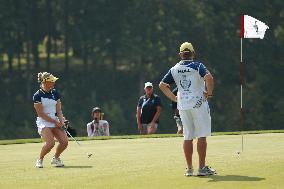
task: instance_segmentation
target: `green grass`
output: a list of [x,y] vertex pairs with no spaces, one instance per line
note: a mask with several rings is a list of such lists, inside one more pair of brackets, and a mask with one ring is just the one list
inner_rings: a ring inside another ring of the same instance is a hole
[[[44,189],[57,188],[64,189],[97,188],[101,189],[108,188],[123,189],[121,188],[138,189],[170,189],[174,188],[181,189],[228,188],[232,189],[237,188],[248,189],[252,188],[261,189],[271,188],[275,189],[279,188],[283,188],[281,184],[284,177],[284,133],[272,133],[268,134],[250,134],[244,135],[244,151],[238,156],[235,152],[241,149],[241,136],[237,135],[219,135],[208,138],[208,144],[207,163],[218,170],[218,174],[210,177],[184,177],[185,160],[183,156],[182,143],[183,139],[179,137],[126,139],[106,140],[96,140],[80,141],[85,150],[94,154],[92,158],[87,159],[85,153],[81,151],[75,142],[71,142],[68,148],[62,156],[66,165],[64,168],[54,168],[49,163],[54,150],[46,157],[43,170],[34,168],[34,163],[42,144],[40,143],[32,143],[8,145],[0,145],[0,152],[1,156],[0,167],[0,188],[19,189]],[[197,167],[197,155],[195,151],[194,156],[194,160],[195,170]]]
[[[129,139],[148,138],[160,138],[177,137],[181,137],[181,135],[173,134],[155,134],[151,135],[124,135],[120,136],[98,137],[75,137],[77,141],[96,140],[100,140],[119,139]],[[242,135],[251,134],[255,134],[274,133],[284,133],[284,130],[260,130],[258,131],[247,131],[239,132],[241,131],[229,132],[218,132],[212,133],[213,136],[222,135],[239,135],[244,134]],[[24,139],[4,140],[0,140],[0,145],[16,144],[33,143],[39,143],[43,141],[39,138],[31,138],[29,139]]]

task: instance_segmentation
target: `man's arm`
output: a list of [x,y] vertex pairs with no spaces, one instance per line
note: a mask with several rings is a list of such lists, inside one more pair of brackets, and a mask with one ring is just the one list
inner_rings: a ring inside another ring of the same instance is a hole
[[141,124],[141,107],[138,107],[137,105],[136,113],[137,123],[138,125]]
[[177,102],[177,98],[172,92],[170,89],[170,88],[169,84],[162,82],[160,82],[159,87],[162,92],[172,101]]
[[206,98],[211,98],[213,94],[214,86],[214,80],[212,75],[210,74],[212,73],[209,73],[205,75],[204,78],[206,87],[206,91],[205,94]]
[[144,131],[143,130],[141,120],[141,107],[137,106],[136,112],[136,116],[138,129],[140,133]]
[[157,123],[156,122],[159,118],[160,117],[161,109],[162,109],[161,106],[157,106],[156,112],[151,122],[153,123]]

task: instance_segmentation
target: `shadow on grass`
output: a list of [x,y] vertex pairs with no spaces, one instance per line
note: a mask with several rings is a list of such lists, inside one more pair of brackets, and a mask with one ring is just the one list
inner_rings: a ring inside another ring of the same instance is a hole
[[66,166],[62,167],[58,167],[63,169],[70,168],[91,168],[94,166]]
[[212,179],[207,182],[212,182],[229,181],[261,181],[266,179],[264,178],[258,177],[254,177],[238,175],[213,175],[209,177],[199,177],[202,178],[208,178]]

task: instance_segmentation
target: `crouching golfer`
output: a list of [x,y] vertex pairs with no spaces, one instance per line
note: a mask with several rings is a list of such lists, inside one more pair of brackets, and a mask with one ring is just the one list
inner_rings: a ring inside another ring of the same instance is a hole
[[50,163],[53,164],[57,167],[62,167],[64,165],[60,158],[61,153],[67,148],[68,142],[68,138],[61,126],[64,125],[64,117],[61,108],[60,94],[54,89],[55,82],[58,78],[54,77],[52,74],[45,72],[42,73],[38,73],[38,81],[40,84],[40,88],[33,96],[34,107],[38,116],[36,122],[38,128],[38,132],[41,136],[45,142],[41,150],[39,157],[36,162],[36,168],[43,168],[43,160],[45,155],[50,152],[50,150],[54,147],[55,143],[54,136],[58,141],[59,143],[56,149],[56,151]]
[[[197,145],[197,149],[199,157],[199,166],[198,175],[203,176],[215,174],[215,170],[205,165],[206,152],[207,146],[206,137],[211,135],[211,117],[207,99],[212,97],[213,87],[213,77],[203,64],[194,60],[195,56],[195,52],[191,43],[185,42],[180,47],[180,54],[181,61],[169,70],[160,83],[159,87],[165,95],[173,101],[177,101],[177,105],[183,125],[184,143],[184,152],[187,164],[187,169],[184,176],[192,176],[193,174],[192,162],[193,146],[193,139],[197,137],[198,138]],[[177,85],[178,89],[177,97],[170,91],[169,86],[174,83]]]

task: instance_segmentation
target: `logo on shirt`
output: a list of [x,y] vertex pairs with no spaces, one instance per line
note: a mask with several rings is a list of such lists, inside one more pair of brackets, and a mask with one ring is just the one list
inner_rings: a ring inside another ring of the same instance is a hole
[[190,69],[185,69],[181,70],[178,70],[178,73],[182,73],[191,72]]
[[189,80],[187,80],[186,75],[182,75],[182,77],[180,81],[180,85],[184,90],[185,91],[189,91],[189,87],[191,86],[191,81]]

